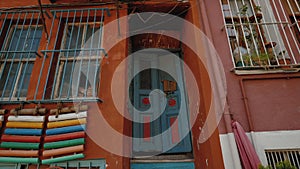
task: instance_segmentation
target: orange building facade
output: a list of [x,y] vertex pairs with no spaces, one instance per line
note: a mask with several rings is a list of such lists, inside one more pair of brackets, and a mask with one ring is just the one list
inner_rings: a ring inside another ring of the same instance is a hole
[[1,49],[0,100],[0,118],[1,122],[0,139],[0,168],[42,168],[106,168],[110,169],[169,168],[201,169],[242,168],[231,127],[232,120],[239,121],[248,134],[263,165],[273,165],[278,162],[287,160],[299,168],[299,118],[299,72],[299,1],[295,0],[271,1],[263,2],[258,0],[152,1],[131,1],[55,0],[29,1],[1,0],[0,5],[0,45]]

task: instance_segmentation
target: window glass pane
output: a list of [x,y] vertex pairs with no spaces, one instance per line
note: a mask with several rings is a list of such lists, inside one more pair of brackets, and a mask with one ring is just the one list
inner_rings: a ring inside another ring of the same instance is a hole
[[[87,60],[83,60],[82,63],[79,59],[75,64],[73,69],[75,69],[72,71],[72,64],[74,63],[70,62],[64,64],[64,68],[62,71],[65,69],[64,75],[63,77],[63,72],[60,81],[60,87],[58,91],[58,96],[61,97],[89,97],[96,96],[97,91],[96,86],[98,86],[99,80],[98,81],[99,71],[99,64],[97,64],[95,60],[90,60],[90,62]],[[72,77],[70,76],[73,71]],[[68,93],[69,90],[69,95]]]
[[8,61],[4,67],[2,75],[1,80],[0,86],[1,96],[8,97],[9,97],[12,92],[13,88],[13,84],[14,80],[15,79],[17,75],[16,71],[17,71],[18,64],[16,63],[10,63]]
[[[64,45],[64,49],[81,49],[82,44],[83,30],[84,29],[83,25],[79,26],[75,26],[75,25],[73,26],[68,26],[67,31],[65,44]],[[63,53],[63,57],[67,57],[69,56],[73,57],[74,56],[78,56],[80,52],[81,51],[70,50],[69,52],[65,52]]]
[[[20,51],[19,49],[21,48],[21,44],[25,43],[24,42],[24,38],[25,40],[24,33],[22,37],[22,33],[20,29],[18,29],[16,30],[14,29],[16,28],[12,28],[11,38],[10,43],[9,42],[6,50],[9,51]],[[19,53],[9,53],[8,55],[8,59],[17,58],[21,57]],[[15,30],[15,33],[12,31]]]
[[[23,28],[24,29],[19,28],[15,29],[16,28],[12,28],[10,43],[8,43],[6,51],[14,51],[18,52],[27,51],[37,51],[39,46],[40,40],[42,33],[42,29],[40,28],[27,28],[29,29]],[[8,57],[10,59],[20,59],[29,57],[31,58],[35,58],[36,55],[33,53],[27,54],[29,53],[10,53]],[[13,32],[14,30],[15,32],[15,33]]]
[[[60,97],[70,97],[68,96],[68,91],[70,87],[70,92],[72,92],[71,87],[72,87],[71,84],[71,80],[73,79],[70,79],[71,75],[72,67],[72,62],[67,62],[69,63],[64,63],[63,62],[64,66],[62,71],[65,71],[64,76],[61,77],[60,83],[60,87],[58,92],[60,93]],[[72,95],[72,93],[69,94],[70,95]],[[61,94],[60,92],[61,90]]]
[[[140,80],[139,84],[140,84],[139,88],[142,89],[152,89],[152,84],[151,77],[153,76],[152,74],[152,70],[150,69],[146,69],[144,70],[139,73],[140,75],[140,79],[138,80]],[[145,67],[146,67],[147,64],[151,64],[150,62],[144,61],[140,61],[140,70],[141,70]]]
[[80,76],[79,87],[78,91],[78,95],[79,97],[83,97],[87,96],[89,97],[93,96],[93,91],[92,86],[94,81],[95,69],[95,63],[92,62],[92,60],[89,64],[88,61],[83,61],[81,67],[82,65],[81,71],[78,75]]
[[[99,43],[99,38],[100,32],[97,31],[101,28],[96,25],[88,25],[86,31],[86,36],[85,43],[88,43],[85,45],[92,48],[95,47],[93,48],[99,47],[98,41]],[[92,27],[95,26],[94,28]]]
[[93,29],[92,25],[87,25],[87,28],[85,34],[86,32],[85,44],[87,41],[91,41],[88,39],[92,38],[96,38],[91,36],[94,34],[92,33],[95,33],[97,30],[97,28],[95,28]]
[[19,79],[17,87],[15,96],[24,97],[26,97],[30,81],[30,79],[33,67],[34,64],[31,62],[26,64],[25,65],[24,63],[22,67],[20,79]]
[[[87,29],[86,36],[84,47],[92,49],[101,48],[101,33],[99,32],[100,28],[99,25],[88,25],[86,31]],[[92,50],[88,52],[87,55],[92,56],[96,56],[101,54],[101,51],[97,50]],[[95,26],[94,28],[92,27]]]
[[[25,46],[25,50],[28,51],[37,51],[39,47],[40,41],[42,35],[42,31],[41,27],[40,27],[35,30],[35,28],[31,28],[29,34],[28,38],[27,36],[26,44],[24,44]],[[36,56],[36,54],[35,53],[31,53],[30,56],[30,58],[35,58]],[[28,57],[27,55],[26,58]]]
[[151,85],[152,87],[151,82],[152,84],[151,79],[151,69],[147,69],[140,72],[140,89],[150,89],[152,88]]

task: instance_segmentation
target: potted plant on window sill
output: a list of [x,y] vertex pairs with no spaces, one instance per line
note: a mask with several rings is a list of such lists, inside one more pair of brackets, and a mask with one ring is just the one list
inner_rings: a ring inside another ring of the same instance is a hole
[[[289,161],[283,161],[276,164],[276,169],[297,169],[296,167],[292,165]],[[268,165],[268,166],[259,165],[259,167],[257,168],[262,169],[272,169],[272,167]]]
[[278,58],[279,66],[280,64],[282,68],[290,68],[291,60],[286,51],[284,50],[280,52],[279,51]]
[[[247,55],[243,55],[243,60],[245,65],[248,66],[257,66],[262,67],[266,70],[269,69],[269,65],[272,64],[274,62],[274,58],[270,57],[269,54],[265,53],[259,53],[261,54],[256,55],[258,54]],[[269,63],[270,60],[270,64]]]

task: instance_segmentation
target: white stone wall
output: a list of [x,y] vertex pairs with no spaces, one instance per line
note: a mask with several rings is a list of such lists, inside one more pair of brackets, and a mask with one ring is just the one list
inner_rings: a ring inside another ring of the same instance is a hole
[[[254,145],[254,147],[263,165],[267,165],[267,159],[265,155],[265,151],[266,149],[270,150],[275,149],[273,150],[284,149],[299,149],[300,147],[300,130],[295,130],[291,131],[283,131],[261,132],[255,132],[247,133],[248,136],[250,140]],[[221,134],[220,137],[222,152],[224,163],[226,169],[242,169],[240,162],[239,156],[233,133],[228,133],[230,134]]]

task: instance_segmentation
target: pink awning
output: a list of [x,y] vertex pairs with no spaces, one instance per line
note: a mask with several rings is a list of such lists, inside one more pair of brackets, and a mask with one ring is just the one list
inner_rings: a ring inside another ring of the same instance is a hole
[[233,131],[237,145],[241,161],[242,164],[244,169],[258,169],[259,164],[261,164],[261,163],[252,144],[246,134],[244,130],[240,124],[238,122],[234,121],[232,124]]

